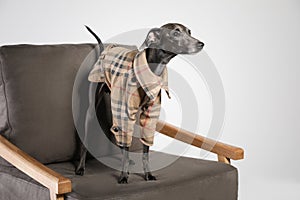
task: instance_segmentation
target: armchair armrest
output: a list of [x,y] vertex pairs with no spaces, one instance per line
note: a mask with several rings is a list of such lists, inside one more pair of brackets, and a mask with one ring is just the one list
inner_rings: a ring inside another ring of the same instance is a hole
[[62,176],[44,165],[33,158],[11,143],[6,139],[0,135],[0,156],[2,157],[24,173],[31,177],[50,190],[50,194],[51,200],[63,200],[64,198],[63,194],[66,193],[71,192],[71,180]]
[[178,140],[192,145],[203,149],[209,151],[218,155],[218,160],[221,162],[230,163],[230,159],[237,160],[243,159],[244,157],[244,150],[241,148],[222,143],[209,138],[204,137],[202,136],[188,131],[167,123],[163,121],[159,120],[156,127],[156,131],[168,136],[174,138]]

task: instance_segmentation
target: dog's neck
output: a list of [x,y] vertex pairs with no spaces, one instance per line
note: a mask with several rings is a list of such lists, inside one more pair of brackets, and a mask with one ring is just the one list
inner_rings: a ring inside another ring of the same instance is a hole
[[172,58],[176,56],[174,53],[166,51],[159,49],[152,48],[148,48],[144,51],[146,51],[146,58],[149,66],[152,72],[158,76],[160,76],[165,68],[167,64]]

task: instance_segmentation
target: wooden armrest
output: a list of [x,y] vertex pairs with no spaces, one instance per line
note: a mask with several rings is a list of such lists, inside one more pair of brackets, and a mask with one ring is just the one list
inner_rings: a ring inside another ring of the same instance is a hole
[[13,165],[20,170],[37,181],[45,187],[49,188],[51,200],[58,199],[63,199],[63,194],[71,192],[71,180],[62,176],[39,162],[8,141],[7,139],[0,135],[0,156],[2,157]]
[[159,120],[156,127],[156,131],[157,131],[163,134],[181,141],[192,145],[203,149],[217,154],[220,161],[228,163],[231,161],[229,159],[237,160],[245,158],[244,157],[244,150],[241,148],[222,143],[193,133],[175,126],[167,123],[163,121]]

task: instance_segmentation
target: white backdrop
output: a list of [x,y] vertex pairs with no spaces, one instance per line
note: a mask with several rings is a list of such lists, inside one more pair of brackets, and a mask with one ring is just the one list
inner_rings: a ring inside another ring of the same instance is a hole
[[[88,24],[98,33],[104,41],[115,35],[123,32],[141,28],[158,27],[167,22],[181,22],[190,28],[194,36],[201,39],[206,44],[205,50],[215,64],[223,82],[226,98],[226,119],[220,140],[243,147],[245,151],[245,160],[231,162],[239,169],[240,181],[239,200],[264,199],[300,199],[300,156],[298,156],[300,139],[300,94],[299,90],[300,80],[300,1],[295,0],[269,1],[202,1],[198,0],[172,1],[153,0],[149,1],[64,1],[8,1],[0,0],[0,45],[25,43],[38,44],[71,43],[94,42],[93,38],[84,30],[83,25]],[[198,157],[199,151],[191,148],[187,155]],[[203,110],[202,116],[211,117],[209,109]],[[209,96],[204,95],[204,99]]]

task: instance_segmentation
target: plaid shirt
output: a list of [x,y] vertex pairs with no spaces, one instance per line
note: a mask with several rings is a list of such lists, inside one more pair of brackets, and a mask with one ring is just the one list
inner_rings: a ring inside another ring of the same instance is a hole
[[[161,102],[161,87],[166,91],[169,98],[167,75],[167,69],[165,68],[161,76],[155,75],[150,69],[147,62],[145,51],[132,50],[113,44],[112,44],[105,48],[89,75],[88,79],[92,82],[105,82],[111,90],[111,104],[113,123],[111,130],[115,136],[119,146],[130,146],[132,141],[132,136],[139,137],[142,143],[149,146],[153,145],[154,134],[156,128],[156,124],[160,114]],[[137,119],[140,126],[135,126]]]

